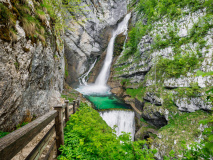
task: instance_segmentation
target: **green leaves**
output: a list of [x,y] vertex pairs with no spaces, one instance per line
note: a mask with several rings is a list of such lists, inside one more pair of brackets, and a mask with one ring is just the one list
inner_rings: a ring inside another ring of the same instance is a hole
[[60,147],[62,154],[57,158],[61,160],[74,159],[120,159],[124,160],[131,159],[154,159],[154,155],[155,151],[146,149],[146,148],[142,149],[145,142],[142,141],[134,142],[131,141],[129,133],[124,133],[118,137],[115,135],[114,130],[109,127],[104,120],[100,117],[99,113],[90,107],[86,104],[81,103],[81,107],[75,114],[71,116],[71,119],[67,122],[67,126],[65,128],[65,145]]
[[5,136],[11,132],[6,132],[0,131],[0,138],[4,137]]
[[199,60],[195,54],[189,54],[187,53],[183,55],[179,54],[174,57],[174,59],[161,58],[158,63],[157,66],[159,73],[157,74],[162,75],[164,73],[165,73],[167,77],[172,78],[170,77],[174,77],[178,78],[180,75],[184,75],[188,72],[194,69],[195,69],[199,62]]

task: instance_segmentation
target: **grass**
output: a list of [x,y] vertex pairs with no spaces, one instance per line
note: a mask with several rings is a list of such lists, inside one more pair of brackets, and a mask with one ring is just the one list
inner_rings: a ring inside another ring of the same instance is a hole
[[181,54],[176,55],[173,59],[162,58],[160,59],[159,60],[156,67],[157,67],[157,74],[161,75],[164,73],[165,73],[165,77],[172,78],[172,77],[179,78],[181,74],[182,75],[186,75],[188,72],[192,72],[195,69],[199,67],[199,65],[202,61],[194,54],[191,54],[187,53],[183,55]]
[[[0,37],[2,40],[10,42],[11,40],[15,43],[17,40],[16,32],[13,32],[13,30],[16,30],[16,21],[19,20],[21,26],[24,30],[26,34],[27,39],[33,43],[37,43],[37,41],[41,41],[44,47],[46,44],[46,40],[47,36],[51,34],[56,37],[55,43],[57,50],[61,50],[63,47],[63,41],[61,37],[62,31],[63,33],[64,28],[68,28],[65,24],[65,18],[67,13],[65,8],[69,9],[73,13],[78,12],[80,13],[78,5],[81,1],[77,0],[72,1],[71,5],[65,5],[65,3],[69,3],[71,0],[66,0],[62,2],[61,0],[45,0],[33,1],[34,10],[33,13],[29,3],[25,0],[11,0],[12,9],[9,9],[7,3],[0,3],[0,18],[1,20],[0,25],[4,25],[4,27],[0,27]],[[47,26],[47,14],[50,18],[49,23],[50,25]],[[58,16],[59,14],[60,12],[60,16]],[[49,28],[51,31],[50,33]],[[71,17],[74,18],[74,16]]]
[[[201,127],[199,121],[205,119],[210,116],[210,113],[207,113],[203,111],[197,111],[193,113],[188,113],[182,112],[184,113],[178,113],[174,115],[169,117],[169,121],[168,124],[160,129],[158,134],[161,135],[162,138],[157,138],[154,140],[154,144],[158,144],[162,146],[166,146],[166,151],[165,149],[166,154],[164,155],[168,155],[171,150],[174,150],[178,155],[178,151],[183,149],[182,146],[182,141],[186,141],[188,145],[189,144],[200,138],[197,138],[201,135],[201,131],[197,128]],[[175,139],[177,144],[175,146],[174,143]],[[161,150],[164,150],[162,147]]]
[[145,93],[146,89],[145,87],[140,87],[136,89],[126,89],[126,93],[132,97],[133,98],[139,98],[137,99],[142,100]]
[[[16,130],[24,126],[30,122],[23,122],[21,123],[16,126]],[[0,131],[0,138],[1,138],[7,135],[8,134],[10,134],[10,132],[6,132]]]
[[28,124],[30,122],[22,122],[22,123],[17,125],[16,128],[17,129],[18,129]]
[[11,132],[6,132],[0,131],[0,138],[4,137],[5,136]]

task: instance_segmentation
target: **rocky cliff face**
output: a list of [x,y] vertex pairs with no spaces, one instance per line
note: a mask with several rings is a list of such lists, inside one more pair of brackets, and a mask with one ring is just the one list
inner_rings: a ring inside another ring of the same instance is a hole
[[[132,106],[136,113],[137,118],[144,122],[136,134],[136,137],[152,137],[153,140],[152,147],[158,149],[157,157],[161,160],[163,155],[168,155],[168,151],[181,149],[181,142],[180,134],[187,137],[187,143],[198,140],[200,135],[202,135],[203,127],[198,124],[199,120],[208,117],[211,113],[199,111],[199,110],[210,111],[213,106],[212,102],[208,101],[208,95],[206,91],[211,89],[213,81],[212,75],[203,76],[199,75],[200,71],[207,73],[211,72],[213,68],[212,62],[213,52],[213,38],[212,22],[211,18],[213,14],[205,8],[193,10],[189,8],[182,8],[179,16],[171,19],[165,15],[156,20],[150,25],[147,21],[147,17],[146,13],[136,11],[133,15],[131,22],[128,42],[127,47],[121,54],[113,65],[112,69],[112,73],[108,83],[112,88],[111,92],[116,94],[123,98],[128,103]],[[153,128],[163,128],[156,132]],[[151,125],[151,127],[146,126]]]
[[[92,63],[95,61],[95,57],[100,56],[106,48],[111,35],[112,30],[119,20],[121,20],[127,12],[127,0],[118,0],[116,1],[112,0],[106,1],[102,0],[98,1],[88,0],[84,0],[80,5],[85,6],[82,10],[82,14],[77,16],[77,21],[71,21],[67,20],[68,24],[74,30],[67,30],[65,34],[65,54],[66,58],[68,75],[66,78],[67,83],[74,86],[78,84],[78,77],[87,71]],[[86,21],[83,23],[81,22]]]
[[[35,118],[44,114],[50,110],[53,106],[59,104],[60,93],[63,89],[64,73],[64,53],[63,49],[59,50],[56,49],[56,39],[54,35],[50,32],[48,38],[46,36],[45,45],[39,40],[36,42],[32,42],[32,40],[27,36],[26,32],[20,24],[18,20],[16,20],[16,24],[14,30],[16,30],[16,34],[17,38],[16,41],[10,41],[0,40],[0,130],[9,131],[15,128],[15,126],[23,122],[28,122]],[[11,5],[8,1],[4,3],[7,3]],[[33,11],[32,14],[33,17]]]

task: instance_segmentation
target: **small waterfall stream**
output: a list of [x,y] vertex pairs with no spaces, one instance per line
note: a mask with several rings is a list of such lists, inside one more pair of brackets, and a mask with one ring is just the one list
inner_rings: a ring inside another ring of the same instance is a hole
[[[128,29],[128,22],[131,16],[129,12],[125,17],[118,25],[117,29],[113,31],[112,37],[108,45],[106,57],[102,68],[94,84],[89,84],[88,85],[86,81],[84,81],[86,76],[87,77],[89,73],[94,66],[90,66],[93,67],[89,69],[87,73],[80,78],[83,81],[81,82],[85,85],[80,85],[76,90],[80,92],[88,98],[96,107],[97,109],[124,108],[128,108],[123,103],[119,102],[116,98],[112,98],[111,94],[110,89],[107,85],[108,78],[109,78],[111,63],[112,63],[114,47],[114,43],[117,36],[118,35],[122,33],[126,36]],[[119,136],[123,130],[125,132],[130,132],[132,137],[132,140],[134,140],[135,128],[135,121],[134,117],[135,115],[133,111],[123,109],[125,110],[115,110],[101,111],[99,112],[101,116],[106,122],[110,127],[117,126],[116,130],[116,134]],[[99,103],[97,108],[97,102]],[[100,105],[101,107],[98,106]]]
[[90,67],[88,71],[79,78],[79,81],[80,85],[87,85],[87,80],[86,79],[89,74],[95,65],[97,61],[97,57]]
[[135,122],[134,119],[135,115],[133,111],[117,110],[118,111],[114,110],[115,111],[108,111],[100,112],[100,114],[103,119],[112,129],[115,126],[113,125],[119,126],[115,128],[117,136],[122,134],[121,132],[123,131],[127,133],[131,133],[132,141],[134,141],[135,126]]

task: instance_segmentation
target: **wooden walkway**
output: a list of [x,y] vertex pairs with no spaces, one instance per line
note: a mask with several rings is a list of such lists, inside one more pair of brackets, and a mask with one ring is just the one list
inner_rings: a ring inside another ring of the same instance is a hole
[[80,101],[78,100],[74,100],[71,104],[67,99],[64,104],[64,105],[59,106],[55,106],[53,111],[51,111],[26,125],[19,129],[11,133],[0,139],[0,159],[3,160],[9,160],[11,159],[20,151],[37,135],[48,125],[55,119],[55,123],[49,130],[46,134],[36,146],[27,157],[26,160],[35,160],[39,159],[42,154],[42,153],[49,142],[53,137],[54,133],[56,134],[56,137],[52,143],[50,148],[45,156],[45,160],[51,160],[53,159],[53,155],[54,147],[56,144],[57,154],[58,155],[60,155],[59,147],[64,144],[64,128],[71,114],[74,114],[79,106]]

